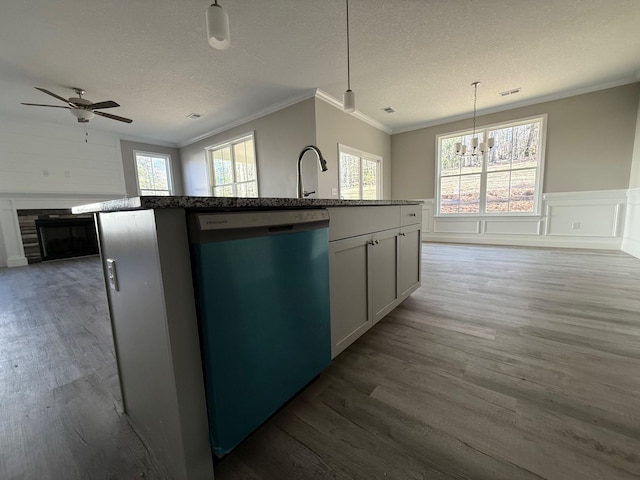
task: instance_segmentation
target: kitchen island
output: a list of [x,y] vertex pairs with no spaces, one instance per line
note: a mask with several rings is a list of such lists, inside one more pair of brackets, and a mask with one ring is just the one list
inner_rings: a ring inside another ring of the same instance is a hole
[[135,197],[76,207],[74,213],[95,213],[125,411],[140,434],[174,479],[213,479],[213,472],[198,324],[198,314],[188,219],[193,214],[220,214],[291,210],[326,209],[329,217],[328,246],[330,277],[331,354],[333,358],[395,307],[420,285],[420,202],[393,200],[386,201],[278,198],[251,199],[200,197]]

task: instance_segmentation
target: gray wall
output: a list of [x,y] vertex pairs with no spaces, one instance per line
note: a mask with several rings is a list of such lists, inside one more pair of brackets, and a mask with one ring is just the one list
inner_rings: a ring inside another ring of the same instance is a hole
[[391,177],[392,173],[391,152],[391,136],[384,132],[344,112],[320,99],[316,99],[316,128],[317,144],[328,163],[328,171],[318,175],[318,198],[337,198],[337,195],[332,195],[332,188],[338,189],[339,185],[338,170],[338,143],[342,144],[383,158],[383,198],[387,199],[391,198],[392,188]]
[[[488,125],[548,113],[544,192],[562,192],[619,189],[627,189],[630,183],[631,164],[640,92],[640,83],[623,86],[478,117],[478,125]],[[435,135],[470,128],[472,120],[468,119],[394,135],[391,139],[392,162],[391,171],[393,198],[433,198],[435,186]],[[635,182],[640,182],[635,169]]]
[[126,194],[129,196],[138,196],[135,167],[134,150],[151,153],[156,153],[170,155],[171,159],[171,169],[173,186],[175,195],[183,195],[184,190],[183,185],[182,167],[181,163],[179,150],[175,148],[161,146],[124,140],[120,140],[123,169],[124,173]]
[[[311,98],[286,108],[204,139],[180,149],[184,178],[185,195],[209,196],[205,148],[253,131],[258,165],[259,193],[261,197],[295,197],[297,193],[297,158],[302,148],[306,145],[315,143],[315,100]],[[309,171],[309,184],[314,182],[313,171]]]

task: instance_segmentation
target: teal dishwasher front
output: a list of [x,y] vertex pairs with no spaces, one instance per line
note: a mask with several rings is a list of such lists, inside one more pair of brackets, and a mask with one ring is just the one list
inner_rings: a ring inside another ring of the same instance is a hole
[[318,375],[330,362],[330,316],[329,293],[328,214],[327,210],[284,210],[280,211],[195,214],[190,215],[189,228],[209,421],[210,439],[214,453],[220,457],[230,451]]

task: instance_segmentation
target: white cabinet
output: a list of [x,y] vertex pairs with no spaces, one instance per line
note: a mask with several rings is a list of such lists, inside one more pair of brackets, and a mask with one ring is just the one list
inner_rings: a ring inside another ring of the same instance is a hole
[[371,327],[372,320],[369,314],[369,276],[371,256],[369,252],[371,240],[371,235],[364,235],[335,241],[329,243],[330,267],[330,285],[332,357],[334,357]]
[[377,323],[381,319],[391,311],[396,305],[396,301],[398,297],[398,288],[397,277],[398,267],[399,229],[394,229],[372,234],[372,242],[370,246],[371,258],[371,268],[369,278],[371,285],[371,297],[373,324]]
[[398,297],[406,297],[420,286],[421,278],[421,224],[407,226],[400,228],[399,241],[398,272],[398,277],[397,281],[398,287]]
[[336,356],[396,307],[410,294],[420,286],[421,232],[420,218],[421,205],[403,205],[397,206],[329,208],[330,220],[329,242],[330,267],[332,357]]

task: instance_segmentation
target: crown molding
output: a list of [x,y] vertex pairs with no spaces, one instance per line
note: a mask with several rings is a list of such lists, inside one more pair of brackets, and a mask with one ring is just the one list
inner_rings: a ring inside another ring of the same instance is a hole
[[[354,117],[384,132],[388,134],[392,134],[392,129],[389,127],[357,110],[350,114]],[[334,97],[323,91],[319,89],[316,89],[315,97],[322,100],[340,110],[343,111],[343,106],[342,102]]]
[[[633,77],[628,77],[615,81],[563,92],[556,93],[508,104],[477,111],[476,117],[533,105],[594,92],[626,85],[637,82],[640,79]],[[463,114],[434,120],[411,126],[395,129],[393,130],[392,134],[398,134],[422,129],[468,119],[473,117],[472,112]]]
[[211,131],[206,132],[198,136],[179,143],[177,147],[181,148],[187,146],[212,136],[223,132],[273,113],[310,98],[313,98],[316,92],[315,89],[310,89],[299,95],[294,96],[272,105],[251,115],[242,118]]
[[180,146],[176,143],[168,142],[142,137],[126,135],[118,135],[120,140],[129,141],[137,143],[141,143],[149,145],[165,147],[170,148],[177,148]]

